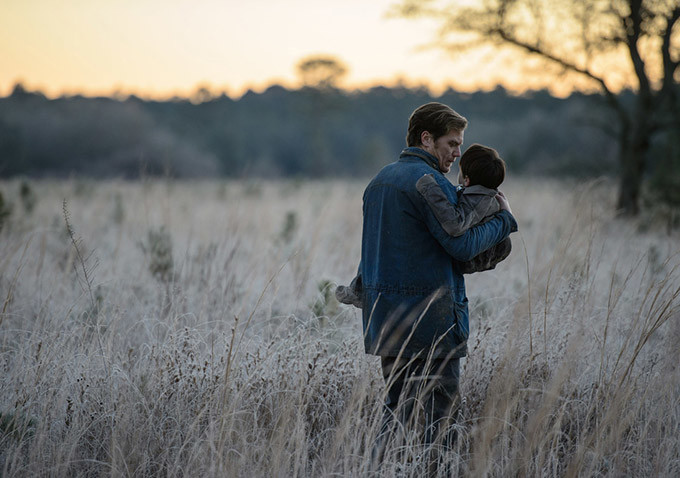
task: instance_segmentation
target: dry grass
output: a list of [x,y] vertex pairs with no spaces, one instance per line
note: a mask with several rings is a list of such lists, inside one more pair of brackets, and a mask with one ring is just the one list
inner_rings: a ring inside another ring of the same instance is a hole
[[[32,183],[38,201],[29,215],[15,199],[13,214],[0,233],[0,476],[367,476],[370,450],[376,435],[383,390],[377,359],[363,354],[359,313],[334,303],[327,284],[350,281],[359,259],[362,184],[334,182],[218,183],[94,183],[67,181]],[[608,184],[569,185],[525,180],[510,182],[506,188],[522,232],[513,236],[514,254],[496,270],[468,277],[472,335],[461,383],[465,399],[456,447],[445,456],[453,470],[467,476],[677,476],[680,472],[680,321],[678,237],[647,222],[624,222],[611,219],[612,189]],[[423,476],[422,451],[408,435],[390,450],[376,476]],[[0,183],[5,198],[19,198],[19,182]],[[70,238],[61,209],[65,197],[75,242]]]

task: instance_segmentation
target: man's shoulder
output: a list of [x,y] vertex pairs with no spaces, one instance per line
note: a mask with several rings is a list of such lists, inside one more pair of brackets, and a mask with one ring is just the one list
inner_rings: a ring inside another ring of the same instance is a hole
[[427,174],[434,174],[439,184],[442,180],[448,183],[448,181],[442,174],[434,170],[426,164],[422,162],[401,161],[397,161],[387,165],[372,179],[366,189],[378,186],[391,186],[406,191],[416,191],[416,182],[423,176]]

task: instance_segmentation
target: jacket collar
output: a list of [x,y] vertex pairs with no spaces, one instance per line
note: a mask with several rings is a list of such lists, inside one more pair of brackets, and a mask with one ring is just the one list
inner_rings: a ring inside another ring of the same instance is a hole
[[408,147],[403,149],[399,157],[400,159],[406,157],[416,157],[424,161],[436,170],[440,172],[438,161],[435,157],[424,150],[420,148],[416,147]]
[[485,187],[481,185],[471,185],[473,186],[463,187],[462,190],[462,194],[470,195],[470,194],[490,196],[495,196],[499,193],[497,189],[492,189]]

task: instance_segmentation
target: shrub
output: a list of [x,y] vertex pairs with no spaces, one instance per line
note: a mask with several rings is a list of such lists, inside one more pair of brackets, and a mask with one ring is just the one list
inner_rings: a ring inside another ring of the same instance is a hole
[[20,197],[24,211],[28,214],[31,214],[33,211],[37,202],[37,197],[33,189],[30,185],[28,181],[25,180],[20,183]]
[[312,312],[315,317],[331,317],[337,315],[339,311],[339,303],[336,298],[334,292],[335,288],[333,283],[330,280],[324,279],[318,282],[317,287],[318,291],[317,298],[312,306]]
[[11,215],[12,211],[11,205],[5,200],[4,196],[0,190],[0,230],[1,232],[6,223],[7,224]]
[[285,216],[283,225],[280,233],[279,238],[283,243],[288,244],[291,242],[298,228],[298,222],[297,215],[295,211],[288,211]]
[[172,280],[174,271],[174,266],[172,250],[172,238],[164,225],[157,229],[149,229],[146,241],[139,244],[148,258],[149,264],[149,270],[154,277],[164,283],[168,283]]

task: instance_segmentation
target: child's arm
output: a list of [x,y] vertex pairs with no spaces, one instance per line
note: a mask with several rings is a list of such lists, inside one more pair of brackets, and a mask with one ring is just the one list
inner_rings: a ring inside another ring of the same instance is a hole
[[453,237],[457,237],[465,233],[466,230],[484,221],[486,217],[481,215],[473,208],[464,202],[454,203],[450,202],[448,198],[439,185],[433,175],[425,175],[417,181],[416,188],[429,205],[438,221],[447,234]]

